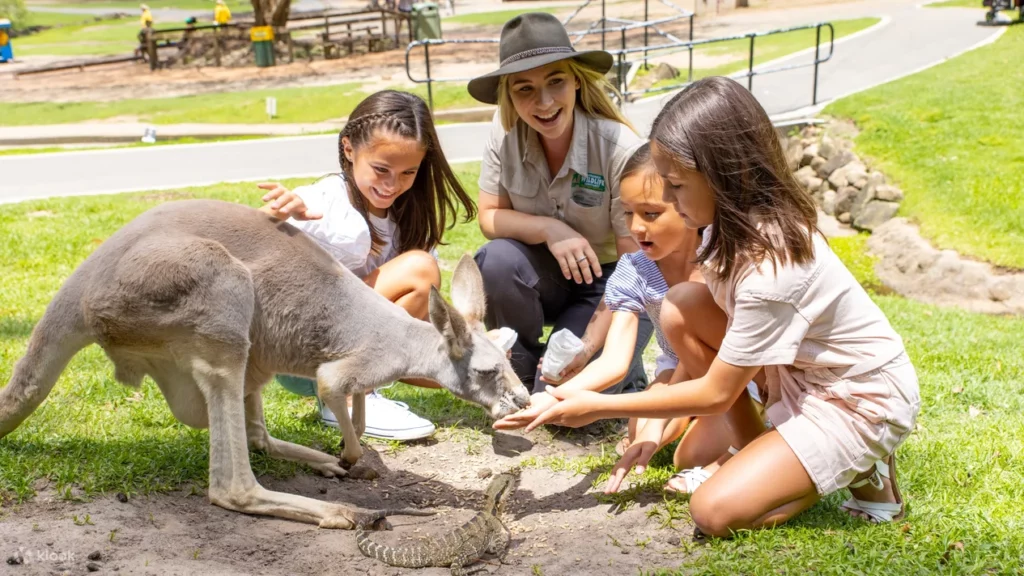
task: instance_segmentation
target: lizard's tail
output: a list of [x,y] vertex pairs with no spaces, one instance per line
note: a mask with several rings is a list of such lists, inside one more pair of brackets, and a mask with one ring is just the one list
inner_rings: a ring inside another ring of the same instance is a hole
[[396,567],[417,568],[427,567],[431,565],[426,554],[420,553],[411,548],[403,547],[392,547],[375,542],[369,538],[369,532],[363,529],[357,529],[356,534],[357,547],[363,555]]

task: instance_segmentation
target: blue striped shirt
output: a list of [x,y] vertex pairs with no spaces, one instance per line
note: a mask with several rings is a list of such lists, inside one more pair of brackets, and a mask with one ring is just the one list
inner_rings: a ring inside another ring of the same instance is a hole
[[657,341],[662,353],[658,358],[655,376],[666,369],[674,369],[678,362],[678,357],[672,349],[662,331],[660,323],[660,313],[663,300],[669,289],[668,285],[656,263],[648,258],[642,251],[622,255],[615,270],[607,282],[604,299],[607,307],[614,312],[631,312],[639,315],[646,311],[654,326]]

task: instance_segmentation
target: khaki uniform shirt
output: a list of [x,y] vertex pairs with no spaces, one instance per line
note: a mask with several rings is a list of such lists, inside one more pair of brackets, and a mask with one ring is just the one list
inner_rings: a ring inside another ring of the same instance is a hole
[[495,115],[490,136],[484,150],[479,186],[481,191],[509,198],[513,210],[524,213],[555,218],[567,224],[587,239],[602,264],[617,262],[616,236],[625,237],[629,234],[619,196],[620,177],[625,163],[643,142],[629,127],[612,120],[590,116],[577,107],[574,113],[573,137],[569,152],[558,174],[551,178],[548,164],[537,133],[520,120],[510,132],[505,133],[499,114]]

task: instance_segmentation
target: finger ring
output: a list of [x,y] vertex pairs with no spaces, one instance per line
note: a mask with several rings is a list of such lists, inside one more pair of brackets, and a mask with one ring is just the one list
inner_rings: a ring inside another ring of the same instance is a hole
[[576,259],[576,262],[580,262],[584,261],[588,259],[587,256],[581,256],[581,257]]

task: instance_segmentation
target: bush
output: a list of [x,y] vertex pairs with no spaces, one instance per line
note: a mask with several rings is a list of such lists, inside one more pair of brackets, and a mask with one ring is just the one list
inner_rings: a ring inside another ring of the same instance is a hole
[[23,0],[0,0],[0,18],[5,18],[11,20],[15,27],[26,24],[28,13]]

